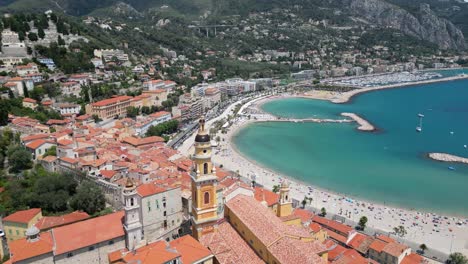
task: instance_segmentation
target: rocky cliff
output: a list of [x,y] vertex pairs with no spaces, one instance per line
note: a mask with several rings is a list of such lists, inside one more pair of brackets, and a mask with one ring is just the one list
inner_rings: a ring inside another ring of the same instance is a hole
[[381,0],[335,0],[343,9],[348,11],[352,15],[362,17],[370,22],[380,26],[392,28],[399,30],[406,34],[437,44],[440,48],[447,49],[466,49],[467,45],[462,32],[448,20],[438,17],[430,8],[428,4],[422,4],[418,12],[413,14],[397,6]]

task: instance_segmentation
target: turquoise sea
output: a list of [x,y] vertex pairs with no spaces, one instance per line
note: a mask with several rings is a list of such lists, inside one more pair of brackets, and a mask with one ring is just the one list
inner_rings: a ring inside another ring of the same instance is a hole
[[[357,131],[355,123],[347,124],[287,123],[277,122],[255,123],[241,130],[234,138],[234,143],[241,153],[254,160],[285,175],[322,188],[348,195],[352,197],[409,208],[414,208],[454,215],[468,216],[468,166],[432,161],[424,155],[430,152],[443,152],[468,157],[468,149],[463,146],[468,144],[468,80],[461,80],[376,91],[358,95],[349,104],[334,104],[327,101],[294,98],[272,101],[263,105],[263,110],[279,116],[302,118],[311,117],[340,118],[340,112],[354,112],[368,120],[380,130],[373,133]],[[418,124],[418,112],[425,115],[422,133],[417,133],[415,129]],[[449,170],[448,166],[453,166],[456,170]]]

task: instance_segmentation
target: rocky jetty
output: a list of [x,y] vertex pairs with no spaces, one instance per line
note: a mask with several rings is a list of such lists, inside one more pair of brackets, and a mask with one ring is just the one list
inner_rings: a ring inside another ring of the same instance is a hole
[[468,158],[461,157],[445,153],[430,153],[428,156],[432,159],[434,160],[446,162],[452,162],[463,163],[468,164]]

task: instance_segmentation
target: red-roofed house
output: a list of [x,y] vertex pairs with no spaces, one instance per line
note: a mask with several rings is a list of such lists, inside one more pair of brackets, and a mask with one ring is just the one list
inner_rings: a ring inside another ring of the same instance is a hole
[[52,233],[55,241],[54,258],[55,262],[84,263],[92,263],[99,259],[103,260],[107,258],[107,254],[120,248],[125,247],[125,233],[123,225],[124,211],[118,212],[95,218],[75,223],[52,229]]
[[259,187],[255,187],[254,190],[254,196],[257,201],[261,202],[265,201],[267,206],[276,214],[277,212],[277,206],[279,198],[279,194],[277,194],[273,192],[263,188]]
[[354,237],[357,233],[358,232],[351,227],[341,223],[318,216],[314,216],[312,220],[317,223],[321,225],[323,228],[327,229],[327,232],[330,237],[343,244],[343,245],[347,245]]
[[408,257],[411,253],[411,248],[403,244],[401,244],[394,240],[386,236],[377,236],[375,240],[370,244],[369,249],[369,257],[374,260],[380,263],[385,264],[400,264],[407,255]]
[[36,109],[38,105],[37,101],[31,98],[24,98],[22,103],[23,107],[29,108],[34,110]]
[[16,239],[24,238],[26,230],[36,224],[39,219],[42,218],[42,212],[40,208],[34,208],[26,210],[18,211],[2,219],[5,232],[8,241],[18,240]]
[[10,259],[10,263],[53,263],[53,247],[54,243],[52,235],[50,231],[37,234],[33,234],[27,238],[23,238],[13,241],[9,242]]
[[179,263],[188,264],[213,264],[213,255],[209,250],[192,237],[187,235],[170,242],[160,241],[149,244],[134,251],[129,251],[125,249],[119,250],[108,254],[108,259],[109,263],[127,263],[154,264]]
[[[27,238],[13,241],[9,243],[11,263],[99,263],[107,258],[107,254],[125,246],[125,233],[123,225],[124,211],[118,212],[71,224],[54,228],[48,231],[40,233],[37,227],[31,227],[27,233]],[[78,218],[75,215],[70,218]]]
[[50,140],[38,139],[28,143],[25,145],[26,149],[30,151],[32,154],[34,160],[38,159],[38,158],[43,156],[47,151],[48,150],[53,147],[56,147],[56,144],[52,141]]

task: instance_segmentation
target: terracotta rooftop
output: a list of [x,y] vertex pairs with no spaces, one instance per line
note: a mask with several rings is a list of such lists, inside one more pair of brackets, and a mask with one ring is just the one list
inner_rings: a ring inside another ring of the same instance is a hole
[[124,236],[125,234],[122,222],[124,215],[123,210],[115,213],[110,214],[79,222],[52,229],[56,247],[55,250],[55,255],[58,255],[78,249],[90,246],[95,244]]
[[315,223],[310,223],[309,226],[310,229],[315,233],[319,232],[322,228],[319,224]]
[[25,98],[24,97],[23,102],[33,103],[37,103],[38,102],[34,99],[30,98]]
[[370,244],[369,249],[371,249],[379,253],[383,250],[387,243],[383,241],[377,239],[375,240]]
[[273,206],[273,205],[278,203],[279,198],[279,194],[277,194],[273,192],[260,187],[255,187],[254,190],[254,196],[257,201],[261,202],[264,200],[266,201],[268,206]]
[[167,191],[168,189],[161,186],[158,186],[154,183],[146,183],[148,184],[143,184],[137,187],[137,191],[138,193],[141,197],[145,197],[159,193],[161,193]]
[[295,208],[292,213],[292,214],[297,216],[301,218],[302,223],[310,222],[315,215],[310,211],[303,209],[299,208]]
[[155,113],[154,113],[149,116],[156,118],[157,118],[167,115],[171,115],[171,113],[164,111],[160,111]]
[[122,102],[128,101],[132,99],[134,97],[128,96],[120,96],[116,97],[103,100],[93,103],[92,102],[92,106],[98,106],[98,107],[102,106],[106,106],[117,103]]
[[419,264],[424,262],[424,258],[420,255],[415,253],[412,253],[407,256],[404,257],[400,264]]
[[45,139],[49,137],[49,135],[47,134],[31,134],[33,135],[26,136],[21,138],[22,141],[25,142],[26,142],[38,139]]
[[109,179],[110,179],[117,174],[117,171],[113,170],[100,170],[100,173],[104,178]]
[[78,211],[60,216],[46,216],[40,219],[39,220],[35,225],[38,229],[43,230],[44,230],[64,225],[87,219],[90,217],[86,212],[81,212]]
[[41,213],[41,209],[39,208],[34,208],[26,210],[18,211],[8,216],[3,218],[3,222],[10,222],[25,223],[29,223],[37,214]]
[[337,230],[335,231],[341,234],[339,235],[348,236],[350,232],[354,231],[355,230],[351,227],[344,224],[318,216],[314,216],[312,220],[317,223],[328,229]]
[[334,243],[334,245],[329,248],[328,255],[328,261],[334,261],[338,259],[347,249],[344,247],[338,244]]
[[358,252],[352,249],[348,249],[337,259],[339,260],[334,261],[333,264],[369,264],[371,261],[366,258],[362,257]]
[[43,139],[39,139],[32,141],[26,144],[26,147],[30,149],[33,149],[34,150],[38,148],[44,144],[48,142],[47,141]]
[[120,263],[129,263],[152,264],[163,264],[171,262],[181,256],[178,252],[170,248],[166,241],[158,241],[153,243],[152,243],[145,246],[137,249],[134,251],[127,252],[121,259],[124,260]]
[[398,257],[404,253],[409,247],[406,245],[394,242],[390,242],[384,247],[382,251],[392,256],[397,257]]
[[313,239],[309,233],[305,228],[293,226],[289,226],[285,224],[269,209],[262,205],[252,197],[244,195],[237,195],[226,203],[227,208],[238,217],[241,222],[265,245],[269,245],[270,252],[282,263],[322,263],[323,261],[317,254],[325,251],[325,247],[317,241],[307,242],[301,241],[304,239]]
[[218,227],[218,231],[206,234],[199,239],[202,244],[210,249],[220,264],[230,264],[234,263],[253,264],[260,264],[264,263],[228,222],[223,222]]
[[213,256],[210,250],[209,250],[199,242],[190,235],[186,235],[184,236],[172,241],[169,243],[171,247],[181,254],[182,263],[197,263],[202,260]]
[[375,239],[371,237],[364,234],[359,233],[358,232],[350,242],[349,240],[348,246],[354,249],[363,254],[366,254],[368,251],[370,245],[373,241]]
[[39,256],[50,253],[52,253],[53,249],[53,240],[51,232],[44,232],[40,233],[38,241],[29,241],[25,238],[20,239],[12,241],[8,243],[11,256],[10,261],[14,263],[29,259],[34,257]]
[[129,137],[122,139],[123,143],[127,143],[135,147],[151,144],[164,142],[164,140],[162,137],[154,136],[150,136],[152,137],[139,138],[133,137]]

